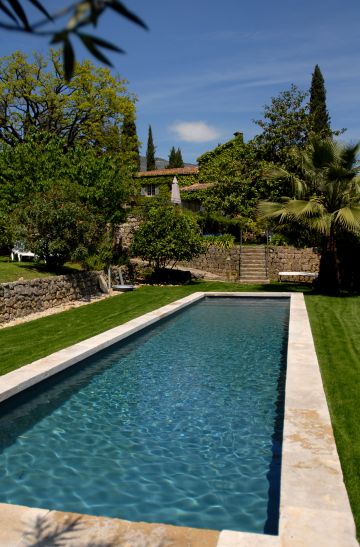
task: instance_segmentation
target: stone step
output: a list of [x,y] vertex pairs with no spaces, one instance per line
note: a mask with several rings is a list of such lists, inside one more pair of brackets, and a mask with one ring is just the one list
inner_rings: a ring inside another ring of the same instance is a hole
[[262,276],[266,277],[266,270],[262,268],[263,269],[241,269],[240,271],[240,275],[243,276]]
[[238,281],[239,283],[246,284],[269,284],[270,282],[270,280],[266,278],[246,278],[240,277]]
[[240,262],[241,266],[264,266],[265,264],[263,260],[243,260]]
[[269,279],[267,278],[266,265],[266,258],[265,247],[242,247],[240,262],[240,272],[239,283],[269,283]]
[[260,252],[265,253],[265,247],[259,246],[258,247],[242,246],[242,252]]
[[241,254],[243,256],[265,256],[265,252],[263,251],[242,251]]
[[252,263],[247,263],[241,262],[240,265],[241,268],[252,269],[258,269],[256,268],[262,269],[266,269],[264,262],[258,263],[250,262]]
[[241,270],[240,272],[240,276],[243,277],[256,277],[254,276],[261,277],[267,277],[266,275],[266,271],[262,270],[262,271],[250,271]]

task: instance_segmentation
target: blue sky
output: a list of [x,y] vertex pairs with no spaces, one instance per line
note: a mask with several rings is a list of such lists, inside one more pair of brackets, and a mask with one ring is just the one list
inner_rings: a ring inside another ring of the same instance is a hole
[[[99,35],[118,44],[126,50],[126,55],[111,55],[114,70],[129,81],[129,89],[137,95],[137,128],[145,153],[148,127],[152,127],[157,156],[168,157],[171,146],[180,147],[185,161],[194,163],[200,154],[231,138],[234,131],[243,131],[246,141],[261,130],[252,121],[262,117],[263,107],[276,95],[294,83],[303,89],[309,89],[314,64],[319,64],[326,82],[328,108],[334,129],[347,128],[342,140],[355,141],[360,139],[360,111],[359,107],[360,71],[360,2],[356,0],[264,0],[224,0],[220,3],[209,0],[184,0],[177,2],[170,0],[133,0],[124,3],[143,18],[151,30],[147,32],[115,15],[105,16],[97,31]],[[47,41],[1,32],[0,37],[0,55],[6,55],[17,49],[47,52]],[[44,2],[58,6],[60,1]],[[77,48],[81,58],[82,49]]]

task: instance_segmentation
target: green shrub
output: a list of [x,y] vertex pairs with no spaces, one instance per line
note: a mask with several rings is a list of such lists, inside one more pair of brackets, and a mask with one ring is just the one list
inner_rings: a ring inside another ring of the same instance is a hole
[[183,212],[180,207],[168,205],[162,205],[162,206],[150,207],[144,211],[144,222],[135,233],[132,246],[132,254],[146,260],[158,270],[167,266],[173,267],[177,262],[190,260],[194,256],[200,255],[203,250],[202,239],[199,228],[193,216]]
[[235,245],[235,238],[233,235],[229,234],[224,234],[219,236],[213,235],[207,235],[203,236],[205,246],[207,247],[214,246],[225,249],[229,249]]

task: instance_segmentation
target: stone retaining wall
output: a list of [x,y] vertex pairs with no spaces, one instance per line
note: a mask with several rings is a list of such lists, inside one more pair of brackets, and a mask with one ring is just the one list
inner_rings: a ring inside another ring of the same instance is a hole
[[116,242],[123,250],[127,250],[130,248],[133,238],[134,231],[139,228],[141,222],[138,218],[133,216],[129,216],[126,222],[120,225],[119,226],[116,237]]
[[51,277],[28,280],[22,280],[0,285],[0,324],[5,322],[66,303],[73,301],[91,297],[99,293],[99,272],[77,272],[79,273]]
[[[268,276],[271,281],[277,281],[279,271],[296,271],[317,272],[319,268],[319,254],[310,248],[306,249],[297,249],[293,247],[282,247],[274,246],[269,248]],[[217,275],[227,280],[237,280],[239,276],[240,250],[240,246],[236,246],[230,249],[223,249],[216,247],[210,247],[206,253],[188,262],[181,263],[181,265],[186,267],[203,270]],[[296,278],[296,280],[303,281],[309,281],[309,278]],[[288,279],[294,282],[294,277]]]
[[[25,316],[77,300],[85,300],[97,295],[108,292],[108,276],[101,271],[92,272],[77,272],[72,274],[27,280],[20,280],[15,282],[0,284],[0,324]],[[126,266],[113,266],[111,270],[112,278],[112,284],[120,284],[119,272],[121,268],[124,284],[133,283],[135,268]]]
[[183,262],[179,265],[186,267],[197,269],[209,272],[229,281],[237,280],[239,273],[240,247],[236,246],[229,249],[223,249],[213,246],[215,247],[209,247],[206,253],[194,258],[188,262]]
[[[319,271],[320,254],[311,248],[299,249],[292,247],[278,247],[269,247],[269,253],[268,268],[270,280],[278,280],[278,273],[282,271],[299,271],[315,273]],[[305,281],[309,282],[309,278],[299,277],[296,278],[297,281]],[[282,280],[294,281],[295,277],[282,277]]]

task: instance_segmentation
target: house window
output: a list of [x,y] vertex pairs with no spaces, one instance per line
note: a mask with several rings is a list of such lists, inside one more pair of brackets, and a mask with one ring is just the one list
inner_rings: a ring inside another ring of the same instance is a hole
[[157,185],[153,184],[147,184],[144,188],[143,186],[144,194],[144,195],[149,196],[154,196],[158,194],[157,187]]

